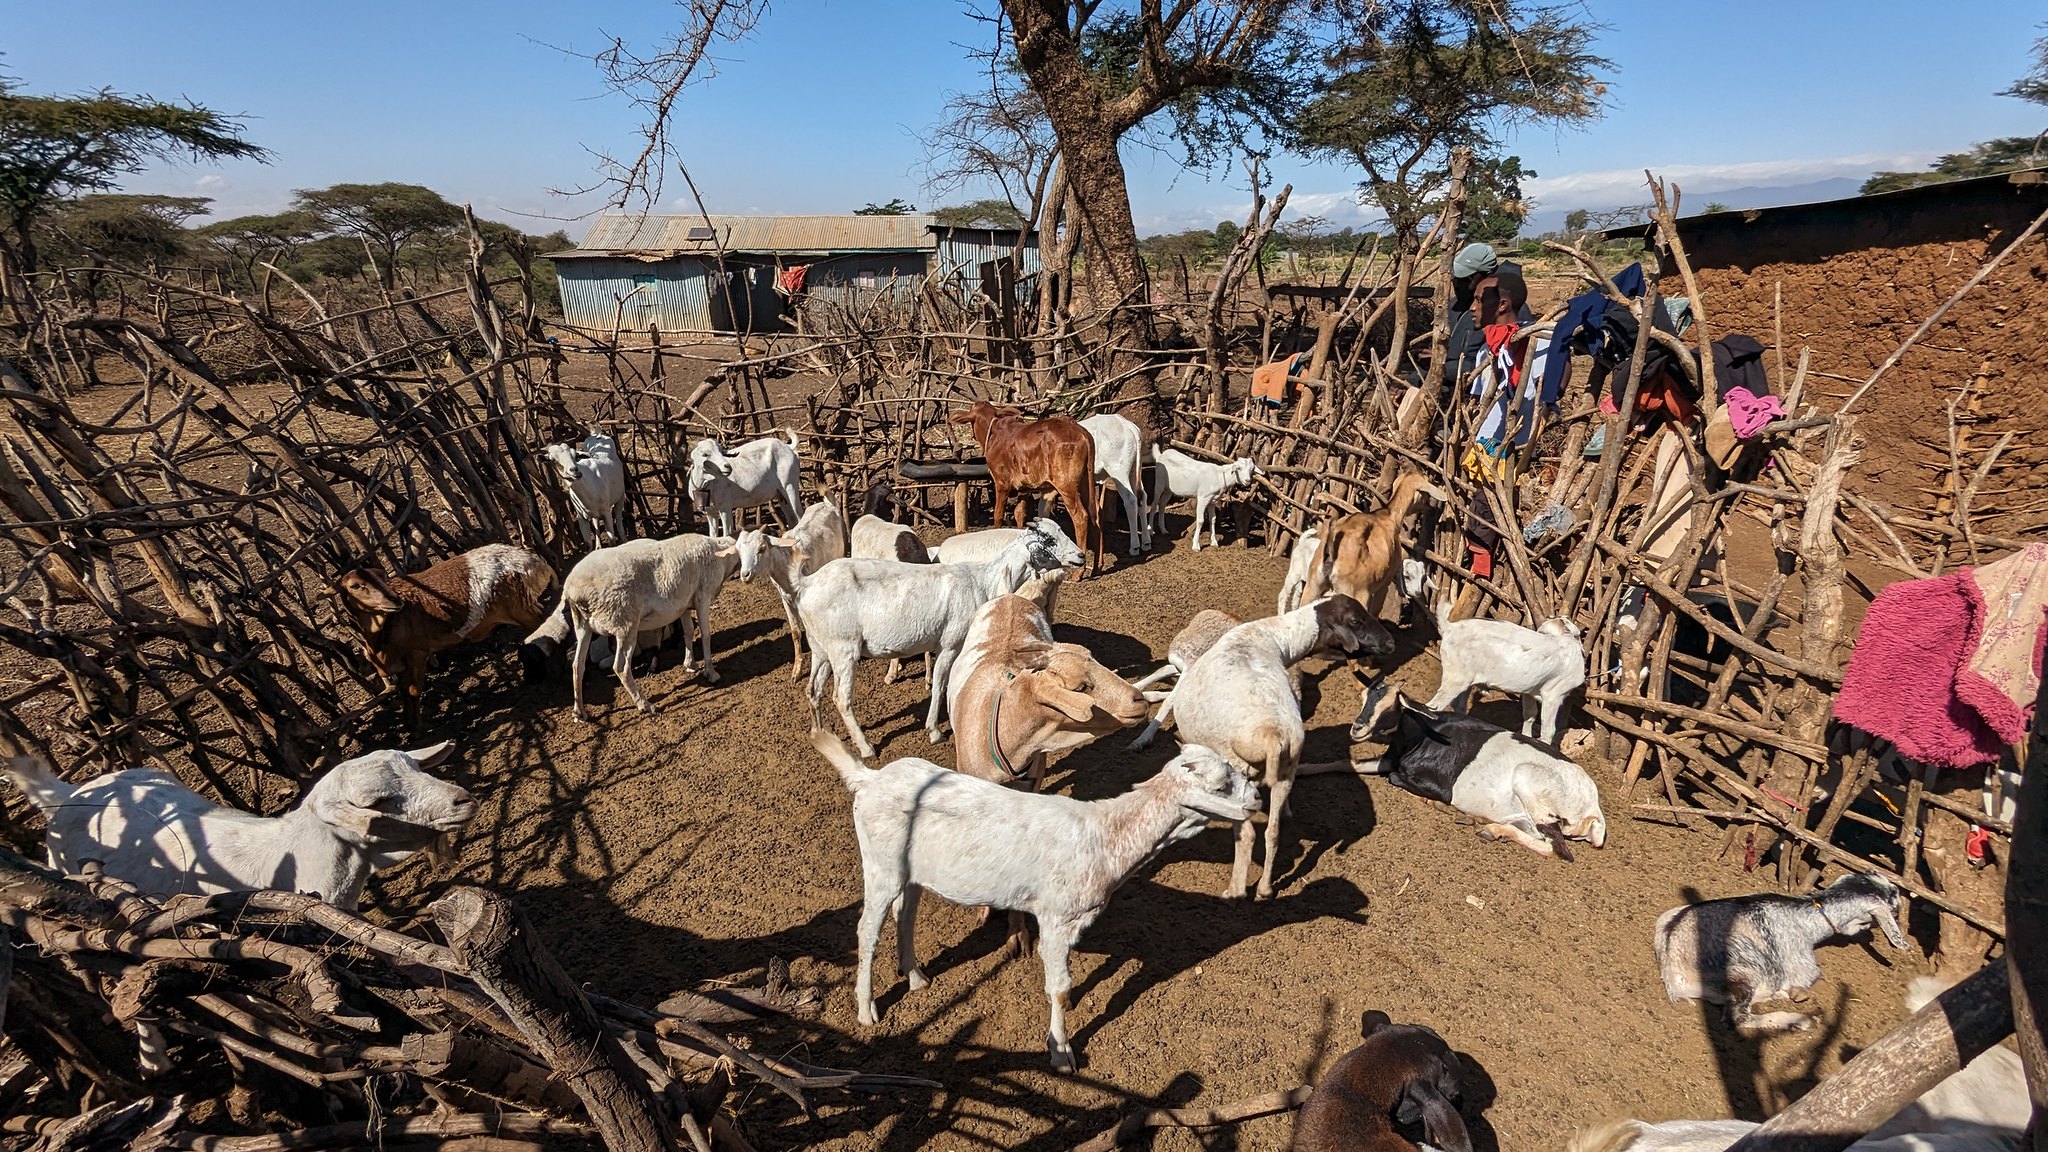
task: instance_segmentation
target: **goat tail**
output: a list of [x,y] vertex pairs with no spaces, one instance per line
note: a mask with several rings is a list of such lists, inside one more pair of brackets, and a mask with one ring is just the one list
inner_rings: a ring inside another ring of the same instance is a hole
[[811,744],[837,771],[846,787],[857,795],[878,775],[877,770],[870,768],[850,751],[839,737],[828,731],[821,730],[811,733]]
[[1636,1146],[1643,1131],[1642,1122],[1632,1119],[1617,1119],[1599,1123],[1576,1133],[1566,1146],[1566,1152],[1623,1152]]
[[73,799],[76,789],[57,776],[48,763],[39,757],[29,756],[8,757],[0,766],[0,773],[48,818]]

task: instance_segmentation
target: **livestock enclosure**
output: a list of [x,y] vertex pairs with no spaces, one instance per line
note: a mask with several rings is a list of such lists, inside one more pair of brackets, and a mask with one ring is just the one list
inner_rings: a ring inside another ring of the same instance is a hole
[[[1103,339],[1108,309],[1070,300],[1029,327],[960,277],[905,292],[813,300],[794,335],[571,326],[541,319],[528,282],[487,278],[480,237],[458,284],[335,302],[286,283],[257,303],[172,272],[95,268],[91,294],[60,274],[3,303],[21,340],[0,357],[0,529],[11,557],[0,585],[0,753],[46,757],[72,779],[148,764],[245,810],[280,812],[322,771],[365,749],[399,746],[396,701],[362,657],[330,582],[360,565],[405,572],[485,542],[525,545],[566,573],[579,547],[563,493],[538,463],[542,446],[606,430],[627,460],[632,535],[665,536],[699,527],[682,479],[691,443],[796,432],[809,490],[855,514],[867,483],[891,476],[928,538],[974,526],[988,500],[974,445],[946,416],[978,398],[1046,413],[1119,411],[1198,459],[1251,458],[1263,471],[1235,511],[1236,548],[1132,557],[1106,532],[1103,576],[1063,593],[1060,630],[1133,676],[1200,607],[1263,616],[1294,540],[1321,518],[1380,506],[1402,472],[1420,472],[1448,495],[1419,514],[1412,548],[1455,611],[1533,624],[1562,615],[1582,628],[1591,672],[1567,750],[1596,772],[1618,843],[1568,866],[1431,828],[1442,814],[1347,771],[1350,678],[1311,675],[1303,710],[1332,804],[1307,804],[1278,901],[1217,907],[1223,836],[1170,853],[1085,940],[1079,1013],[1091,1058],[1075,1081],[1043,1074],[1033,962],[1002,964],[966,909],[935,909],[923,923],[949,940],[934,989],[900,997],[877,1035],[854,1034],[844,986],[859,878],[838,783],[810,750],[772,595],[736,585],[709,626],[734,683],[661,686],[657,717],[615,705],[592,726],[569,725],[561,684],[519,685],[503,644],[447,652],[429,684],[429,732],[463,748],[462,782],[488,799],[448,876],[411,866],[380,885],[360,917],[282,892],[157,905],[100,874],[63,879],[32,863],[35,829],[10,791],[0,851],[0,1134],[237,1152],[390,1144],[506,1148],[1113,1146],[1147,1127],[1212,1126],[1287,1111],[1363,1007],[1335,991],[1360,965],[1379,1005],[1435,1016],[1496,1103],[1491,1147],[1550,1146],[1617,1109],[1774,1111],[1889,1030],[1903,973],[1866,954],[1841,958],[1861,995],[1822,1005],[1825,1029],[1753,1050],[1706,1011],[1662,1003],[1646,926],[1669,903],[1771,887],[1798,893],[1843,868],[1886,876],[1906,895],[1909,925],[1967,972],[2005,932],[1998,896],[2013,829],[1955,781],[1830,718],[1865,604],[1892,579],[1929,577],[2032,543],[2041,517],[1990,497],[2035,408],[1927,376],[1914,359],[1973,290],[2048,270],[2047,213],[1979,240],[1913,331],[1867,369],[1819,359],[1826,342],[1756,325],[1784,411],[1717,467],[1694,435],[1637,435],[1574,378],[1558,408],[1486,461],[1469,452],[1499,393],[1405,389],[1408,369],[1441,365],[1449,318],[1427,295],[1398,298],[1386,263],[1362,252],[1317,291],[1266,288],[1251,257],[1279,215],[1262,202],[1217,281],[1129,303],[1169,338],[1137,366]],[[1634,411],[1646,364],[1660,350],[1714,400],[1715,282],[1692,267],[1673,195],[1654,182],[1659,270],[1691,300],[1684,337],[1644,322],[1615,379],[1619,413]],[[1863,483],[1873,425],[1928,406],[1941,400],[1944,460],[1913,505]],[[1158,766],[1112,738],[1063,762],[1059,785],[1086,799],[1113,795]],[[862,673],[884,757],[931,754],[914,721],[923,688]],[[1638,318],[1658,303],[1621,293],[1595,248],[1554,246],[1574,279]],[[136,1025],[172,1035],[179,1069],[160,1081],[136,1074]],[[1431,675],[1426,622],[1401,630],[1401,684]],[[1250,369],[1299,354],[1279,405],[1250,396]],[[1458,192],[1424,251],[1448,282]],[[1973,828],[1992,866],[1959,866]],[[1490,572],[1465,543],[1491,528]]]

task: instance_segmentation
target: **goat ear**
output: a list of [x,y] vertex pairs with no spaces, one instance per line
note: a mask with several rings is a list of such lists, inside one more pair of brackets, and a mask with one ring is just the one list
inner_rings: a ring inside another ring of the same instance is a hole
[[1380,1029],[1391,1025],[1391,1019],[1386,1012],[1374,1009],[1366,1011],[1361,1018],[1361,1039],[1368,1038]]
[[1077,723],[1085,722],[1092,716],[1094,709],[1094,700],[1084,693],[1074,690],[1059,682],[1062,678],[1055,672],[1048,670],[1037,677],[1038,696],[1041,701]]
[[796,542],[792,537],[785,535],[781,535],[766,538],[766,543],[779,548],[784,548],[793,547]]
[[715,550],[714,555],[719,558],[729,558],[737,554],[738,549],[736,545],[722,547]]
[[416,762],[422,769],[432,768],[449,759],[455,750],[455,741],[449,740],[423,748],[407,751],[405,754]]

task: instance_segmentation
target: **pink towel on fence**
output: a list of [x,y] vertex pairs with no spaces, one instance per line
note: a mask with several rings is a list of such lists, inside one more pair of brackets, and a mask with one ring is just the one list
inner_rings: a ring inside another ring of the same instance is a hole
[[1882,590],[1870,606],[1858,636],[1833,711],[1836,719],[1894,743],[1904,756],[1922,762],[1956,769],[1995,760],[2006,744],[1975,709],[1956,694],[1957,673],[1977,647],[1982,621],[1981,595],[1968,569],[1944,577],[1895,583]]
[[1727,390],[1723,397],[1732,429],[1738,438],[1746,440],[1754,437],[1773,420],[1785,415],[1782,402],[1775,396],[1758,397],[1745,387],[1736,386]]

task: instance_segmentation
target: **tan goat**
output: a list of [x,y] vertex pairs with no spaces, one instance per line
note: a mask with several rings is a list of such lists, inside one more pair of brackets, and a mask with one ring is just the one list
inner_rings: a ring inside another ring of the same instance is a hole
[[1443,494],[1418,473],[1404,473],[1396,482],[1393,494],[1385,506],[1373,513],[1354,513],[1337,518],[1322,533],[1301,599],[1303,604],[1334,592],[1348,596],[1374,611],[1398,568],[1400,532],[1418,494],[1427,494],[1441,501]]

